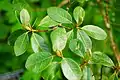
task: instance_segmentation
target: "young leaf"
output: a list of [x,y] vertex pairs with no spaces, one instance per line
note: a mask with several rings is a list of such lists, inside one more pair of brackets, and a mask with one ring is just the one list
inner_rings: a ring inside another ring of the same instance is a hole
[[45,43],[44,39],[39,35],[35,33],[32,33],[31,40],[31,44],[32,48],[35,53],[42,51],[49,51],[48,47]]
[[51,35],[50,35],[53,47],[53,51],[58,51],[56,50],[61,51],[65,48],[67,40],[66,31],[64,28],[58,28],[52,32]]
[[83,8],[79,6],[75,8],[73,12],[74,19],[75,19],[78,25],[79,26],[83,21],[85,14],[85,12]]
[[15,42],[14,47],[14,51],[16,56],[22,55],[27,49],[29,44],[29,41],[28,32],[24,33],[23,34],[19,36]]
[[72,18],[70,14],[65,10],[61,8],[55,7],[51,7],[47,9],[48,16],[54,20],[61,23],[72,23]]
[[82,30],[78,30],[77,33],[77,38],[81,40],[82,41],[85,48],[85,51],[89,51],[87,50],[92,49],[92,42],[88,35]]
[[27,60],[25,65],[27,69],[32,71],[36,73],[40,73],[41,71],[45,70],[52,61],[53,57],[50,53],[46,52],[38,52],[40,53],[35,53],[29,56]]
[[77,39],[74,39],[70,41],[69,46],[70,50],[76,54],[82,57],[84,57],[85,51],[84,45],[83,44],[81,40]]
[[80,80],[80,79],[82,75],[81,69],[80,68],[78,64],[73,60],[68,58],[64,58],[61,63],[61,65],[62,71],[65,77],[69,80]]
[[54,80],[54,79],[57,75],[58,71],[60,70],[60,66],[59,63],[55,62],[51,63],[42,73],[42,77],[43,75],[44,80]]
[[48,16],[47,16],[45,17],[41,20],[39,25],[37,26],[44,27],[51,27],[61,24],[53,20]]
[[113,62],[107,55],[100,52],[94,52],[92,55],[91,63],[92,62],[94,64],[99,64],[110,67],[114,66],[114,63]]
[[96,26],[92,25],[87,25],[81,28],[81,29],[85,31],[88,35],[95,39],[100,40],[104,40],[107,36],[106,32],[102,29]]
[[30,20],[30,16],[27,10],[26,9],[22,9],[20,13],[20,19],[22,24],[27,25],[28,25]]
[[95,80],[95,78],[94,78],[92,70],[91,71],[90,67],[86,66],[83,68],[83,75],[82,80]]

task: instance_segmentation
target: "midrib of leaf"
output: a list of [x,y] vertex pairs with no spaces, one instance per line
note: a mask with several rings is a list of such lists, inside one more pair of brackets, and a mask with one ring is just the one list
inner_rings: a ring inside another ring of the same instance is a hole
[[33,32],[33,36],[40,49],[41,50],[42,50],[40,45],[37,39],[36,38],[34,33]]
[[26,37],[27,37],[27,33],[29,32],[25,33],[25,35],[21,44],[20,47],[21,48],[24,42]]

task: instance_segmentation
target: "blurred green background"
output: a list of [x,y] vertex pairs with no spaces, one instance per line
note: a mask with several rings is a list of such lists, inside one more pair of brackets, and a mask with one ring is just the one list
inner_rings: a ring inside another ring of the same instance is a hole
[[[38,18],[36,24],[37,25],[43,17],[47,15],[46,11],[48,7],[54,6],[58,6],[62,0],[0,0],[0,74],[2,74],[15,71],[18,70],[24,70],[24,75],[21,76],[21,80],[38,80],[39,76],[27,71],[24,66],[26,59],[32,52],[30,48],[24,55],[17,57],[15,55],[13,50],[13,46],[9,44],[8,40],[11,33],[17,30],[22,28],[20,23],[18,21],[15,14],[15,10],[19,11],[18,12],[23,8],[29,9],[28,10],[31,15],[31,19],[32,17],[31,24],[36,18],[36,17]],[[106,31],[103,18],[101,15],[100,10],[97,3],[97,0],[86,0],[86,2],[82,3],[77,2],[77,0],[71,0],[71,2],[70,12],[71,14],[74,8],[75,7],[79,5],[84,7],[83,8],[85,9],[85,19],[82,25],[82,26],[88,24],[93,24],[99,26],[105,30]],[[110,5],[109,12],[110,22],[111,24],[114,37],[114,39],[120,51],[120,0],[109,0],[109,7]],[[106,40],[102,41],[97,41],[93,39],[92,38],[93,44],[93,51],[101,51],[109,55],[114,62],[115,64],[116,62],[113,51],[112,50],[110,46],[111,42],[110,44],[109,36]],[[106,75],[110,72],[109,74],[112,74],[109,68],[103,68]],[[96,66],[96,70],[95,68],[94,70],[93,68],[95,74],[99,73],[99,71],[101,70],[97,69],[100,66]],[[105,0],[101,0],[103,7],[106,3]],[[62,7],[65,9],[70,5],[70,4],[67,4]],[[33,76],[28,76],[31,75]]]

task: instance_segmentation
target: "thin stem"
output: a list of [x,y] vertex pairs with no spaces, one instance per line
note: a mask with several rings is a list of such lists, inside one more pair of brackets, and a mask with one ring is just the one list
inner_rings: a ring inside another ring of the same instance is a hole
[[61,24],[57,26],[59,26],[65,28],[69,30],[72,30],[72,28],[64,26]]
[[80,66],[82,68],[88,64],[88,61],[84,61]]
[[107,29],[108,36],[110,37],[111,46],[114,54],[116,58],[116,59],[118,62],[119,64],[120,58],[119,51],[117,46],[114,40],[114,37],[113,36],[111,27],[109,18],[108,13],[108,8],[109,8],[107,3],[109,3],[109,0],[106,0],[107,4],[106,2],[106,6],[105,11],[103,7],[102,8],[101,0],[97,0],[97,2],[100,7],[100,11],[102,16],[103,16],[106,29]]
[[58,27],[52,27],[51,29],[47,30],[36,30],[32,29],[32,32],[47,32],[53,30],[54,30]]
[[39,30],[33,29],[30,25],[26,26],[27,25],[22,24],[22,27],[29,31],[34,32],[47,32],[53,30],[54,30],[58,27],[55,26],[48,30]]
[[70,2],[70,0],[64,0],[57,6],[60,7],[61,7]]

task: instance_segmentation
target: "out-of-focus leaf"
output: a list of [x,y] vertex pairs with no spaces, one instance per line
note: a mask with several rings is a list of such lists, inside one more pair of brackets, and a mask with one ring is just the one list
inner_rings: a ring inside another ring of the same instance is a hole
[[76,0],[80,3],[83,3],[88,0]]
[[27,80],[25,79],[30,80],[39,80],[40,78],[40,74],[35,74],[34,72],[30,71],[26,71],[28,70],[24,71],[24,75],[21,75],[23,76],[19,79],[22,80]]
[[[5,25],[1,23],[0,26],[0,39],[4,39],[7,38],[7,34],[8,35],[10,30],[9,26]],[[1,19],[2,19],[2,18],[1,17]]]

